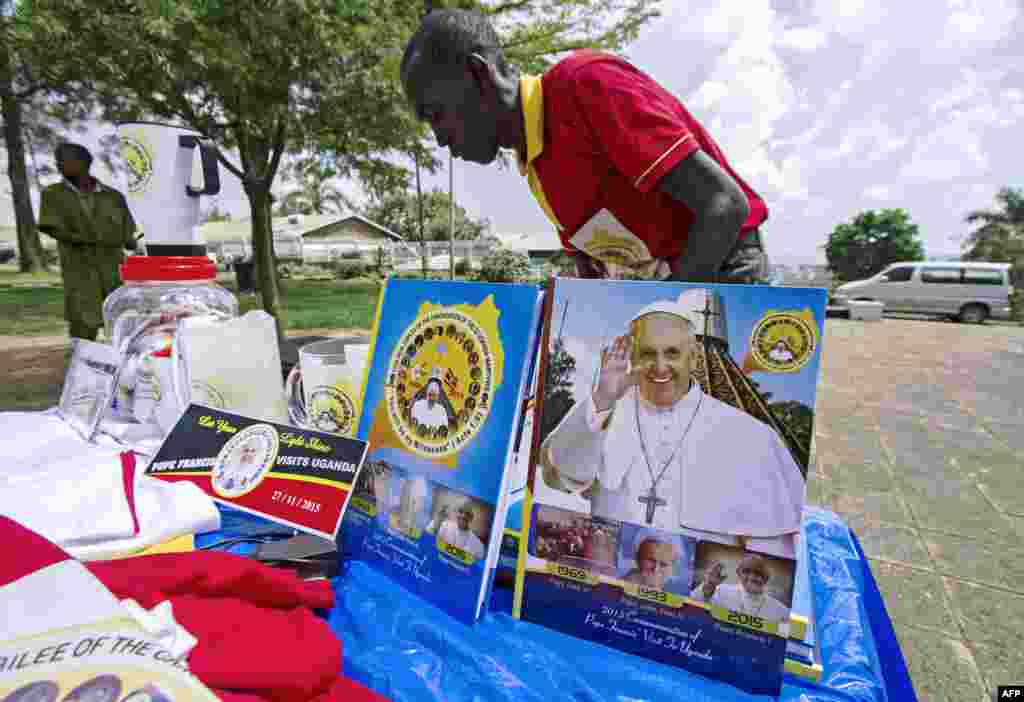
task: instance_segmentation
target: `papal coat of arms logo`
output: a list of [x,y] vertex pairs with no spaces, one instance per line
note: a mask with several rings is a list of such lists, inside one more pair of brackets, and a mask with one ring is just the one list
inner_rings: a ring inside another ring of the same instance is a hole
[[123,134],[119,137],[122,157],[127,167],[127,187],[129,194],[136,195],[144,193],[148,188],[152,180],[154,172],[152,150],[141,135],[133,135]]
[[448,463],[477,435],[486,422],[502,379],[504,357],[497,329],[499,313],[491,297],[478,305],[437,306],[426,303],[392,349],[387,370],[383,408],[389,430],[377,440],[376,446],[397,445],[427,459]]

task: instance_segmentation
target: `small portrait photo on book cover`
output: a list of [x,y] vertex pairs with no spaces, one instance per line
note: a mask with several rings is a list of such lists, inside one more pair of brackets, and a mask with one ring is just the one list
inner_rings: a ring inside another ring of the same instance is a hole
[[690,594],[697,540],[677,534],[625,524],[622,529],[618,559],[618,576],[622,581],[649,589],[685,596]]
[[[476,499],[441,486],[435,486],[431,518],[426,530],[434,534],[437,541],[438,549],[450,555],[462,556],[467,555],[474,561],[484,558],[486,551],[484,544],[489,541],[491,524],[493,520],[493,508]],[[453,554],[451,549],[446,547],[453,547],[459,551]]]
[[592,517],[586,514],[542,505],[536,512],[535,538],[531,546],[532,555],[549,561],[580,568],[612,577],[616,576],[617,555],[620,546],[621,526],[619,522]]
[[[363,471],[364,474],[372,472],[373,476],[372,482],[375,515],[379,523],[386,524],[392,505],[393,484],[397,481],[394,468],[388,463],[381,461],[367,463],[367,470]],[[398,503],[397,494],[393,502]]]
[[780,622],[789,619],[792,604],[796,561],[709,542],[700,542],[696,549],[694,584],[690,595],[694,600],[769,621]]
[[394,484],[397,494],[397,505],[393,501],[388,517],[388,527],[405,535],[415,540],[419,539],[426,524],[429,513],[430,496],[427,481],[421,477],[399,474]]
[[381,462],[374,462],[368,461],[360,473],[353,490],[353,495],[359,496],[368,499],[376,499],[378,473],[382,473],[387,466]]

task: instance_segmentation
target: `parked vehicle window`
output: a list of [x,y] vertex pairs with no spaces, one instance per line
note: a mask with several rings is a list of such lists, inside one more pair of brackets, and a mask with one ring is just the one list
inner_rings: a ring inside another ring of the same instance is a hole
[[913,267],[901,267],[899,268],[895,268],[889,271],[885,275],[889,282],[908,282],[911,280],[913,272]]
[[965,269],[963,279],[964,284],[981,285],[1004,285],[1003,271],[998,270],[989,270]]
[[956,268],[926,268],[922,270],[921,279],[923,283],[957,284],[961,284],[962,273],[962,269]]

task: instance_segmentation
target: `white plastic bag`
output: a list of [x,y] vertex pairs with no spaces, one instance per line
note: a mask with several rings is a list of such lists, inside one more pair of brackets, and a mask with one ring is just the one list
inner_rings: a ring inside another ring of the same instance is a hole
[[81,339],[72,339],[72,354],[58,407],[58,413],[85,441],[92,441],[99,423],[112,402],[118,373],[119,359],[117,352],[112,346]]

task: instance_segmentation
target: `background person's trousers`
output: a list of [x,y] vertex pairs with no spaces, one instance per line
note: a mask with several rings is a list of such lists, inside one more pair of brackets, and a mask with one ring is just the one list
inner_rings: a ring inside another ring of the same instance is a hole
[[721,268],[719,282],[723,283],[746,284],[767,284],[770,278],[769,260],[765,251],[759,230],[754,230],[749,232],[745,232],[740,240]]

